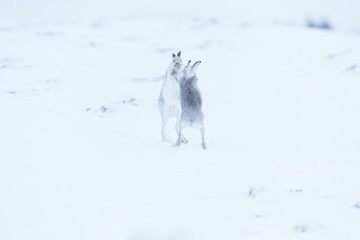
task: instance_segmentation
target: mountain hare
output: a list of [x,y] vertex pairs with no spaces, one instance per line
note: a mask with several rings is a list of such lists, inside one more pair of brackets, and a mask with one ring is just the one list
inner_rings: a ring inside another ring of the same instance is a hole
[[[166,72],[158,101],[158,108],[161,116],[162,122],[162,128],[161,133],[163,142],[166,142],[167,140],[165,132],[165,127],[167,122],[169,118],[174,117],[177,119],[176,125],[176,129],[178,136],[180,129],[180,118],[181,110],[180,101],[179,82],[180,70],[182,66],[181,51],[179,51],[177,55],[172,54],[172,61]],[[187,143],[187,140],[181,136],[181,143]]]
[[200,129],[202,140],[202,146],[204,150],[206,147],[204,136],[204,126],[203,122],[204,116],[202,110],[202,100],[201,96],[197,83],[198,79],[195,72],[201,61],[196,61],[192,67],[191,65],[191,61],[189,61],[187,66],[184,68],[183,73],[179,81],[180,81],[181,110],[180,129],[178,133],[178,138],[176,146],[180,146],[182,142],[182,132],[183,128],[188,127],[192,127]]

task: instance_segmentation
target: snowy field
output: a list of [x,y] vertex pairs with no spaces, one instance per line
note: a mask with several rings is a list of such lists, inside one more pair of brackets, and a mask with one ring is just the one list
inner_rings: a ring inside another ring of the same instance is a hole
[[[291,4],[287,1],[223,1],[215,3],[185,1],[172,4],[163,0],[122,2],[113,0],[99,1],[18,1],[2,0],[0,14],[0,240],[240,240],[288,239],[311,240],[331,239],[360,240],[360,18],[358,1],[297,1]],[[202,150],[200,134],[195,128],[183,131],[190,143],[176,148],[175,119],[169,122],[167,130],[171,143],[162,143],[160,134],[161,122],[156,105],[162,82],[161,78],[171,61],[171,54],[180,51],[185,64],[188,60],[203,61],[197,72],[204,105],[207,150]],[[308,27],[310,19],[316,24],[326,20],[331,29]]]

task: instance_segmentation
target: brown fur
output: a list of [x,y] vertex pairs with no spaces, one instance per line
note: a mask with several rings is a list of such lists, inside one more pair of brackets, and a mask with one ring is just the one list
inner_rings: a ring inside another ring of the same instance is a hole
[[177,72],[174,68],[171,73],[171,74],[176,80],[178,82]]

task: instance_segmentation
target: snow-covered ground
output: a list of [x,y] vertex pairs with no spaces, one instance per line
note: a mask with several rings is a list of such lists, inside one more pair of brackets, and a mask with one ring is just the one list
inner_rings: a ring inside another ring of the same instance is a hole
[[[215,3],[183,1],[172,4],[166,1],[134,1],[130,4],[107,0],[100,3],[93,1],[3,1],[0,14],[0,240],[72,240],[87,239],[166,240],[311,239],[358,240],[360,236],[360,16],[356,12],[360,6],[357,1],[316,1],[298,1],[292,4],[285,1],[255,1],[250,3],[227,0]],[[207,150],[202,150],[199,131],[192,129],[185,130],[189,143],[178,148],[173,147],[176,137],[174,126],[175,120],[169,122],[167,131],[172,143],[161,143],[161,123],[156,104],[162,82],[161,77],[171,61],[171,53],[180,51],[184,62],[202,60],[197,71],[204,104]],[[305,27],[307,19],[328,20],[334,29],[326,30]]]

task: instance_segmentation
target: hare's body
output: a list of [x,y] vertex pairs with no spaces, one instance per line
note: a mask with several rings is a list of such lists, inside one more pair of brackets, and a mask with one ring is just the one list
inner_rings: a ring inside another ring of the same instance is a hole
[[202,104],[202,100],[201,95],[196,83],[198,77],[194,76],[188,79],[185,77],[180,80],[180,100],[182,112],[181,113],[181,126],[186,127],[194,127],[203,126],[203,119]]
[[181,112],[179,137],[177,142],[177,146],[181,145],[182,132],[183,128],[188,127],[192,127],[200,129],[202,140],[202,147],[206,150],[206,146],[204,136],[204,115],[202,111],[202,99],[200,91],[197,85],[198,79],[195,73],[196,69],[201,62],[200,61],[196,62],[191,68],[190,61],[189,62],[187,66],[186,66],[180,79],[180,94]]
[[[179,85],[180,71],[182,63],[180,57],[181,53],[180,51],[177,55],[173,54],[173,60],[166,72],[158,101],[158,108],[161,116],[162,122],[162,128],[161,133],[163,142],[167,141],[165,130],[166,124],[169,118],[177,118],[176,127],[177,134],[179,134],[180,124],[181,109],[180,102],[180,94]],[[187,140],[183,139],[184,143]]]

